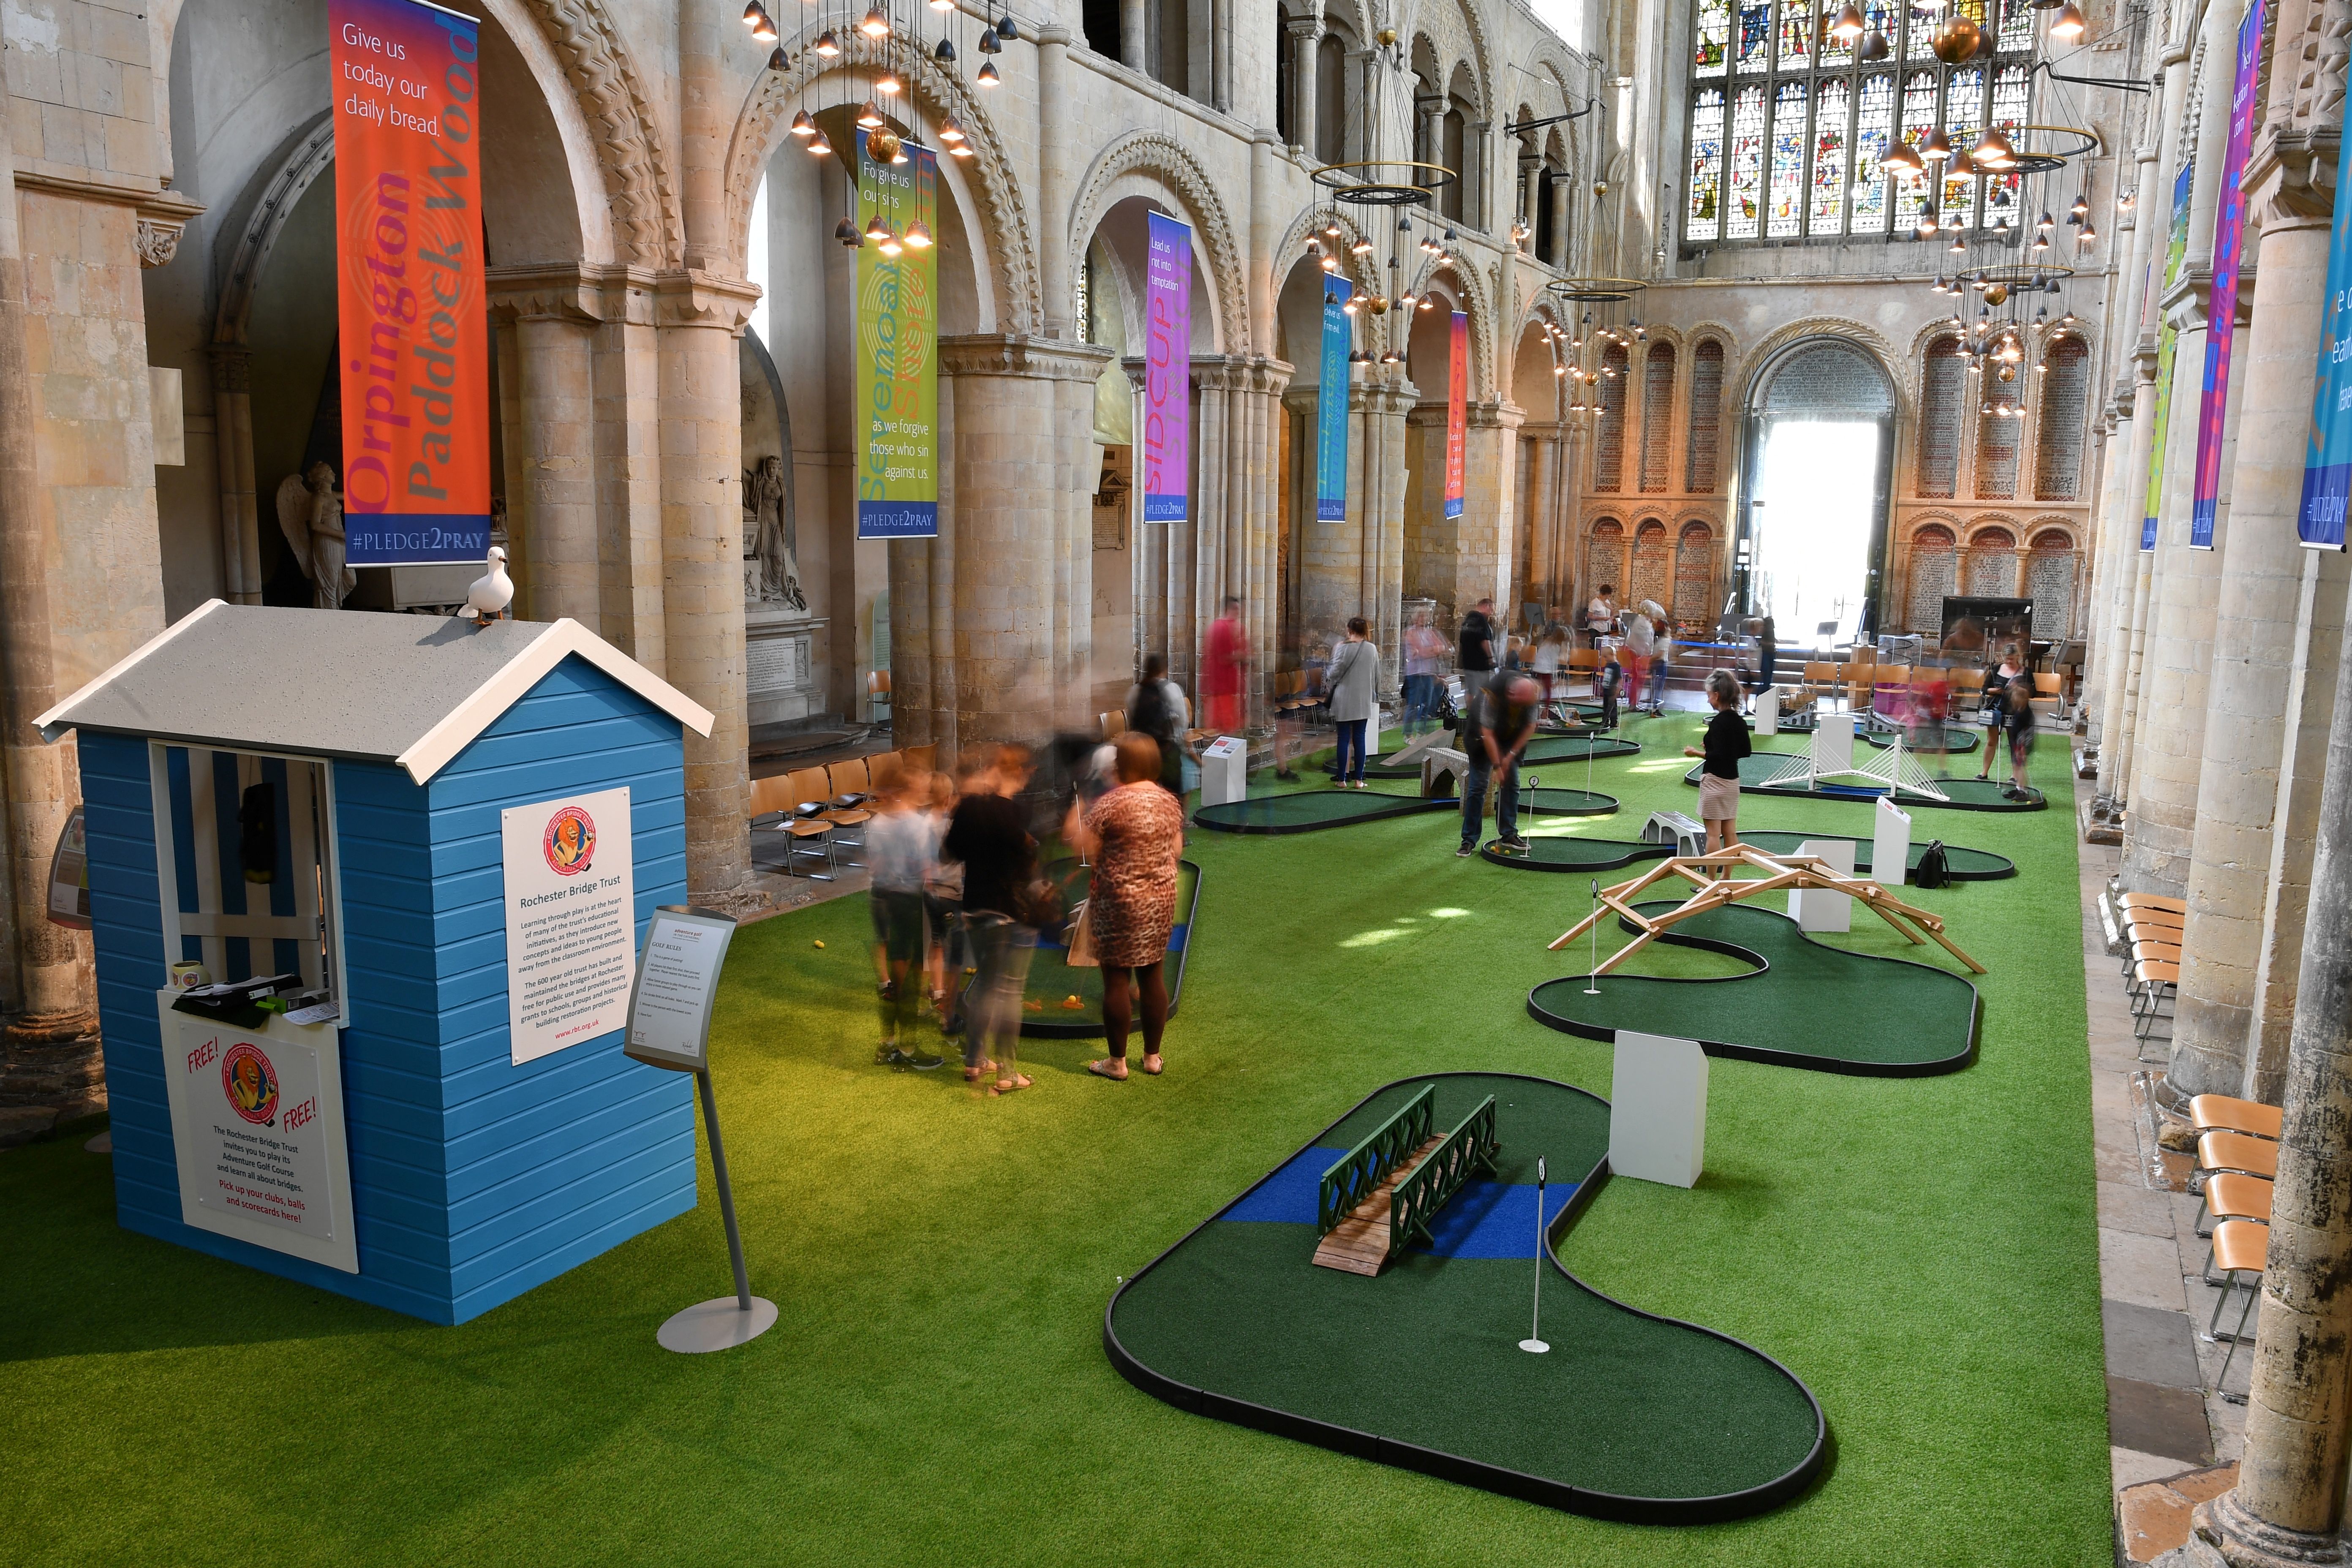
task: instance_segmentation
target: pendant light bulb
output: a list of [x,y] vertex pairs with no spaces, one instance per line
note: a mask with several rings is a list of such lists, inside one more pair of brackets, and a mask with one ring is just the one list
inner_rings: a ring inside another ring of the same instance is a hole
[[889,20],[878,5],[870,7],[860,25],[860,30],[869,37],[877,39],[888,37],[891,30]]
[[878,244],[890,236],[891,230],[877,211],[869,220],[863,232],[866,239]]
[[957,58],[955,48],[951,40],[942,35],[934,48],[934,58],[943,64],[952,64]]
[[1016,25],[1009,11],[998,19],[994,30],[998,37],[1006,41],[1016,40],[1020,35]]
[[959,141],[949,145],[946,150],[950,156],[969,160],[976,154],[968,141]]
[[1838,15],[1830,30],[1831,36],[1843,42],[1850,43],[1868,31],[1868,26],[1855,0],[1847,0],[1846,5]]
[[878,248],[887,257],[896,258],[903,253],[904,247],[901,241],[896,234],[886,232],[885,237],[879,242]]
[[1918,149],[1918,155],[1927,162],[1942,162],[1954,156],[1952,146],[1943,129],[1939,125],[1930,134]]
[[2086,29],[2086,22],[2083,13],[2074,0],[2067,0],[2060,7],[2048,30],[2050,37],[2063,43],[2074,43],[2080,40]]
[[780,73],[787,69],[790,62],[787,52],[779,46],[772,51],[768,63],[768,70]]
[[813,155],[822,156],[831,154],[833,149],[829,140],[820,128],[814,134],[808,145],[807,151]]
[[902,89],[902,84],[895,75],[887,71],[876,82],[876,91],[879,94],[887,96],[897,96]]
[[1980,172],[1969,152],[1963,149],[1953,153],[1946,167],[1945,177],[1948,179],[1972,179]]
[[997,86],[1001,81],[1001,78],[992,60],[983,62],[975,79],[976,84],[986,89]]
[[938,131],[938,137],[942,142],[952,143],[962,142],[965,138],[965,133],[950,117],[942,119]]
[[806,138],[816,133],[816,125],[813,119],[804,109],[796,112],[788,130],[791,135]]
[[1857,58],[1865,63],[1874,63],[1886,59],[1891,53],[1891,47],[1884,32],[1874,28],[1864,35],[1857,48]]
[[977,47],[983,55],[993,55],[1002,51],[1002,46],[992,29],[982,28]]
[[1987,132],[1979,140],[1973,153],[1979,166],[1996,170],[2005,169],[2015,162],[2014,151],[2008,140],[1997,128]]
[[763,10],[751,27],[751,37],[761,43],[774,43],[780,35]]
[[753,27],[765,15],[761,0],[751,0],[742,12],[741,20],[747,27]]
[[823,31],[812,46],[813,50],[822,58],[832,58],[838,57],[842,52],[840,45],[834,31],[829,28]]
[[864,242],[863,237],[857,226],[850,217],[845,216],[837,223],[835,234],[836,240],[847,247],[855,248],[861,247]]
[[856,119],[857,126],[869,131],[880,129],[887,123],[886,119],[876,103],[870,100],[859,110]]

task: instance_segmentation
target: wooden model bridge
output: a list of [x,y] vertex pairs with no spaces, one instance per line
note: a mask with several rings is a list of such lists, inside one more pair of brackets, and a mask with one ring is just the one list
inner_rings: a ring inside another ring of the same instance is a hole
[[[1916,945],[1932,939],[1976,973],[1986,969],[1946,936],[1942,918],[1907,903],[1874,880],[1840,872],[1821,857],[1770,853],[1736,843],[1721,853],[1668,858],[1635,879],[1601,889],[1594,911],[1548,945],[1556,952],[1586,932],[1609,911],[1637,931],[1634,939],[1593,970],[1595,975],[1606,973],[1674,925],[1695,915],[1765,893],[1813,889],[1847,893]],[[1695,892],[1681,905],[1654,916],[1640,914],[1633,905],[1643,893],[1667,878],[1678,878],[1695,887]],[[1735,873],[1745,868],[1762,875],[1740,880]]]
[[1416,1237],[1426,1237],[1435,1217],[1476,1169],[1493,1170],[1497,1149],[1496,1100],[1491,1094],[1449,1133],[1433,1133],[1434,1086],[1425,1086],[1362,1142],[1323,1173],[1318,1185],[1318,1229],[1322,1237],[1312,1260],[1318,1266],[1373,1277]]

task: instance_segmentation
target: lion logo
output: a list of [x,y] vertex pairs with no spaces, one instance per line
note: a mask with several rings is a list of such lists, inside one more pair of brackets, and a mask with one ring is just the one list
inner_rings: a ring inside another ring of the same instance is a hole
[[251,1124],[273,1126],[279,1099],[279,1086],[269,1058],[258,1047],[247,1042],[239,1042],[230,1047],[222,1063],[223,1091],[238,1116]]
[[596,840],[594,825],[589,814],[576,806],[564,806],[550,819],[543,838],[543,850],[548,866],[560,876],[572,877],[590,869]]

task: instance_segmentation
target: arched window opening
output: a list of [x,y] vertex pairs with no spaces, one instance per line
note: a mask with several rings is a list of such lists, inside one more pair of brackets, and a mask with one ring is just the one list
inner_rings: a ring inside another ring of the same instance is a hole
[[1621,601],[1627,581],[1626,540],[1622,524],[1613,518],[1601,518],[1593,523],[1588,535],[1587,560],[1588,595],[1598,593],[1604,584],[1618,589]]
[[1671,452],[1672,414],[1676,351],[1672,343],[1652,342],[1644,363],[1642,405],[1643,437],[1640,489],[1646,493],[1663,493],[1668,489],[1668,469]]
[[1314,150],[1316,157],[1323,163],[1340,163],[1348,158],[1345,130],[1349,121],[1348,110],[1348,46],[1337,32],[1327,31],[1317,46],[1316,119]]
[[1720,342],[1708,338],[1695,348],[1689,403],[1686,468],[1686,490],[1693,494],[1709,494],[1717,489],[1720,415],[1726,351]]
[[1640,523],[1635,539],[1630,581],[1622,604],[1634,606],[1647,600],[1664,605],[1672,601],[1675,560],[1664,522],[1654,520]]
[[1929,523],[1915,530],[1910,545],[1908,591],[1906,596],[1906,630],[1939,633],[1942,623],[1942,601],[1958,593],[1958,564],[1955,536],[1948,528]]
[[2004,529],[1995,527],[1979,530],[1969,541],[1966,590],[1970,596],[2014,597],[2018,593],[2016,546],[2015,536]]
[[2079,337],[2070,335],[2054,340],[2046,353],[2040,379],[2033,492],[2039,500],[2073,500],[2080,495],[2082,460],[2091,376],[2088,345]]
[[1950,499],[1956,491],[1962,408],[1968,374],[1967,362],[1955,337],[1939,336],[1928,345],[1923,365],[1921,407],[1916,441],[1916,493],[1923,498]]
[[1601,409],[1595,455],[1594,490],[1606,493],[1622,490],[1630,358],[1622,343],[1612,343],[1603,356],[1600,395]]

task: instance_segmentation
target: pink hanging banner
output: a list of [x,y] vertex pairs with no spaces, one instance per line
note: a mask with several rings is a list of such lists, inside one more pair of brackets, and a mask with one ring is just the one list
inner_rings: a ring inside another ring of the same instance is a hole
[[1468,382],[1468,318],[1465,312],[1453,312],[1449,338],[1449,368],[1444,480],[1444,516],[1454,520],[1463,515],[1466,447],[1466,400]]
[[2217,219],[2211,267],[2207,350],[2200,399],[2189,543],[2191,549],[2213,549],[2236,308],[2243,251],[2245,200],[2241,183],[2251,148],[2263,42],[2263,5],[2251,5],[2240,26],[2231,121],[2221,181],[2221,208]]
[[1145,522],[1183,522],[1189,518],[1189,453],[1192,251],[1190,226],[1160,214],[1149,214],[1145,300],[1147,363],[1143,441]]

